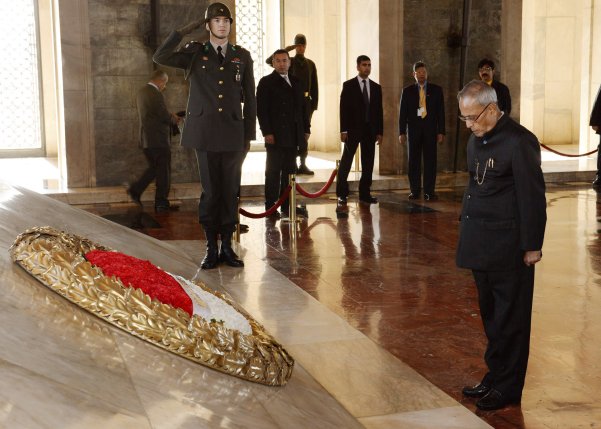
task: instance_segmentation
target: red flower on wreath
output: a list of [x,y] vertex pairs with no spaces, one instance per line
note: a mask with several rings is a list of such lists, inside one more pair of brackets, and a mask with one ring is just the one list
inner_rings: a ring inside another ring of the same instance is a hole
[[170,275],[148,261],[139,259],[119,252],[98,250],[93,250],[85,254],[86,259],[91,263],[101,269],[106,276],[114,276],[120,279],[124,285],[140,289],[152,298],[181,309],[192,315],[193,311],[193,304],[191,299],[177,281]]

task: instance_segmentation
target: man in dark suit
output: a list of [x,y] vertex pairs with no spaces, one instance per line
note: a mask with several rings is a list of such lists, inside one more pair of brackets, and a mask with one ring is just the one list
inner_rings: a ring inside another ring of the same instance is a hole
[[437,199],[435,192],[437,165],[437,144],[443,144],[445,132],[445,117],[443,91],[440,86],[428,82],[426,65],[422,62],[416,62],[413,66],[413,73],[416,83],[408,86],[403,89],[400,102],[399,123],[399,140],[402,145],[408,144],[408,174],[410,189],[409,199],[419,199],[422,187],[421,168],[423,155],[424,172],[423,177],[424,199],[429,200]]
[[497,95],[497,104],[500,110],[504,112],[505,114],[510,115],[511,111],[511,99],[510,92],[507,86],[497,80],[494,79],[495,68],[495,64],[491,59],[484,58],[478,63],[478,68],[480,79],[494,88]]
[[[244,265],[231,247],[231,240],[238,221],[238,196],[240,185],[242,164],[251,140],[255,139],[256,117],[255,87],[253,73],[253,61],[248,51],[239,46],[228,43],[232,20],[230,10],[222,3],[213,3],[206,9],[205,18],[191,23],[171,33],[152,58],[159,64],[184,69],[186,78],[190,80],[190,86],[186,119],[181,139],[183,147],[190,147],[196,150],[202,189],[199,205],[199,221],[202,225],[207,239],[207,253],[201,264],[202,269],[215,268],[220,260],[233,267],[240,267]],[[209,41],[202,43],[190,43],[178,51],[177,47],[184,36],[204,24],[209,33]],[[217,244],[217,233],[221,239],[221,249]]]
[[382,86],[368,78],[371,72],[371,59],[363,54],[356,59],[358,76],[344,82],[340,100],[340,124],[341,140],[344,144],[343,152],[339,167],[336,190],[339,208],[344,208],[347,203],[349,188],[347,180],[355,153],[359,144],[361,144],[361,159],[362,171],[359,186],[359,201],[366,204],[377,203],[377,199],[371,195],[371,189],[375,150],[375,146],[381,143],[383,132]]
[[[591,112],[589,124],[594,131],[599,135],[601,135],[601,86],[599,89]],[[601,157],[598,151],[597,156],[597,173],[594,180],[592,184],[594,189],[598,189],[601,188]],[[601,139],[597,149],[601,151]]]
[[[289,74],[290,60],[288,52],[283,49],[278,49],[273,55],[272,64],[275,70],[260,80],[257,89],[257,114],[261,130],[264,137],[267,155],[266,159],[265,182],[265,208],[270,209],[288,185],[288,176],[295,172],[297,152],[300,144],[307,140],[310,134],[310,125],[308,111],[304,98],[305,87],[299,79]],[[290,201],[286,200],[281,207],[282,214],[288,213]]]
[[170,187],[170,164],[171,160],[170,139],[171,125],[179,122],[179,118],[168,111],[162,92],[168,83],[168,74],[162,70],[156,70],[152,74],[148,83],[137,92],[136,103],[139,120],[140,145],[148,162],[148,166],[140,178],[128,188],[127,192],[136,203],[141,205],[140,197],[149,184],[156,179],[155,203],[155,212],[167,211],[174,207],[170,205],[168,198]]
[[[291,62],[288,74],[294,76],[301,81],[305,89],[304,98],[307,108],[309,116],[309,122],[311,122],[313,113],[317,110],[318,104],[318,78],[315,63],[305,56],[307,41],[306,36],[302,34],[297,34],[292,45],[288,46],[284,49],[288,52],[295,50],[296,54],[291,58]],[[306,164],[306,159],[308,155],[308,141],[304,141],[299,145],[298,154],[300,163],[295,172],[300,175],[314,175],[314,171],[310,170]],[[273,66],[273,55],[266,59],[266,63]]]
[[467,151],[469,182],[464,195],[457,252],[457,266],[472,270],[478,291],[480,312],[488,342],[484,357],[488,371],[477,385],[463,388],[464,396],[478,398],[477,407],[484,410],[498,409],[510,404],[520,402],[528,363],[534,277],[534,265],[541,260],[546,220],[545,184],[541,168],[540,146],[535,135],[514,121],[498,108],[495,90],[483,81],[473,80],[464,87],[458,95],[461,118],[473,133],[468,142]]

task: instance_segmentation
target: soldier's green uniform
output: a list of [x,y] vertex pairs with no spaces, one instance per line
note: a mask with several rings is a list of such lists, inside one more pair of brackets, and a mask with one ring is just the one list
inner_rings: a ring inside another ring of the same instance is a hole
[[[243,265],[231,248],[231,237],[238,221],[238,197],[240,186],[242,164],[250,141],[255,139],[256,129],[256,105],[253,61],[249,52],[238,45],[227,44],[222,62],[211,42],[187,44],[183,49],[177,49],[183,38],[179,31],[173,31],[155,53],[152,59],[158,64],[183,69],[190,85],[185,123],[181,138],[182,146],[196,149],[202,190],[199,205],[199,219],[207,237],[207,255],[203,261],[202,268],[214,268],[218,263],[216,237],[218,233],[221,238],[221,251],[219,259],[234,267]],[[213,18],[222,17],[232,20],[230,10],[221,3],[214,3],[209,6],[205,15],[205,23],[209,23]],[[198,23],[193,23],[185,28],[198,27]]]

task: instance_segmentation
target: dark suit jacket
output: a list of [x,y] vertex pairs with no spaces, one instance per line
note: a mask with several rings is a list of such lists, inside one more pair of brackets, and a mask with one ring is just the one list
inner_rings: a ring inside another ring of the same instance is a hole
[[141,148],[148,148],[169,147],[171,126],[171,115],[166,106],[163,95],[159,90],[150,84],[147,84],[137,92],[136,103],[138,112],[139,122],[140,139],[139,143]]
[[263,135],[273,134],[275,139],[275,145],[279,147],[297,147],[302,143],[305,133],[310,133],[309,117],[304,97],[305,88],[301,81],[290,74],[291,87],[275,70],[260,80],[257,89],[257,113],[260,127]]
[[601,87],[600,87],[597,94],[590,117],[589,126],[598,126],[599,128],[596,133],[601,135]]
[[[361,85],[356,77],[343,83],[343,87],[340,100],[340,132],[349,132],[349,138],[353,140],[356,135],[359,139],[363,134],[365,122],[365,104],[363,98]],[[370,89],[369,116],[370,129],[374,135],[383,135],[383,119],[382,96],[382,90],[380,85],[374,81],[370,79],[369,84]]]
[[508,87],[502,83],[493,79],[491,86],[494,88],[497,95],[498,105],[499,109],[505,113],[505,114],[510,115],[511,109],[511,99],[510,92]]
[[[504,114],[493,129],[480,138],[471,135],[467,148],[467,156],[469,172],[469,183],[464,195],[461,217],[460,234],[457,251],[457,265],[460,267],[486,271],[509,271],[514,270],[523,263],[524,251],[541,250],[543,242],[546,220],[545,184],[541,168],[540,147],[536,136]],[[492,164],[487,160],[493,160]]]
[[156,63],[185,70],[186,78],[190,80],[190,86],[186,119],[181,141],[183,146],[190,147],[204,151],[220,152],[231,151],[244,151],[244,142],[254,140],[256,135],[256,110],[255,87],[253,73],[253,62],[249,52],[240,46],[228,44],[224,64],[220,66],[217,54],[209,42],[201,43],[191,43],[181,50],[176,50],[183,37],[177,32],[173,31],[155,53],[153,59]]
[[427,82],[426,87],[426,103],[427,115],[423,120],[417,116],[417,110],[419,107],[419,87],[417,83],[408,86],[403,89],[400,102],[399,123],[399,134],[411,133],[411,128],[418,125],[418,121],[423,121],[430,130],[435,134],[445,134],[445,117],[443,91],[440,86]]

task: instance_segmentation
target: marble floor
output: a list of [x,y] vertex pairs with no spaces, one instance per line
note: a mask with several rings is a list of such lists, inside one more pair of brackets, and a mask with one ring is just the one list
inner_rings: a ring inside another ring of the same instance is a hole
[[[544,162],[548,184],[548,222],[543,261],[537,266],[530,365],[522,404],[495,412],[477,412],[473,401],[460,397],[461,386],[478,381],[484,370],[482,359],[484,343],[472,275],[453,266],[462,175],[442,175],[441,201],[408,203],[401,177],[393,185],[377,183],[379,203],[368,208],[351,199],[348,219],[337,219],[332,195],[305,201],[310,215],[296,226],[296,236],[283,220],[244,219],[251,229],[241,237],[238,251],[247,264],[243,270],[224,267],[209,272],[198,270],[205,243],[196,220],[196,200],[181,197],[179,211],[161,214],[140,210],[120,197],[124,189],[43,191],[53,197],[0,183],[0,223],[4,255],[0,260],[0,310],[3,328],[0,332],[0,427],[17,428],[87,427],[148,428],[354,428],[596,428],[601,420],[601,378],[599,372],[601,305],[601,245],[598,239],[601,202],[586,183],[594,168],[594,159]],[[42,286],[9,260],[7,249],[18,233],[33,225],[48,225],[78,233],[187,277],[197,277],[213,287],[228,292],[289,350],[297,362],[291,382],[284,388],[267,388],[217,373],[140,341],[75,307]],[[242,202],[247,211],[262,212],[262,200],[248,196]],[[317,189],[332,167],[326,163],[316,177],[305,182]],[[260,173],[246,177],[248,186],[256,186]],[[76,207],[61,203],[72,198]]]
[[[379,192],[380,204],[367,207],[351,200],[348,219],[336,218],[334,202],[326,197],[305,202],[310,216],[299,224],[296,241],[292,239],[290,225],[281,220],[245,219],[250,231],[240,237],[241,253],[252,266],[236,272],[226,267],[204,273],[216,283],[233,280],[248,287],[234,290],[233,294],[251,312],[267,319],[290,318],[284,325],[270,325],[273,333],[282,339],[304,368],[364,426],[372,428],[420,428],[475,427],[464,421],[457,404],[494,428],[596,428],[601,420],[601,379],[598,360],[601,356],[601,244],[600,239],[601,199],[585,182],[569,186],[548,184],[548,222],[543,261],[537,265],[530,364],[522,404],[494,412],[477,412],[474,401],[461,397],[461,386],[478,382],[484,371],[482,359],[485,342],[478,311],[475,287],[470,273],[454,266],[461,188],[440,190],[441,201],[408,203],[405,191]],[[153,215],[162,228],[144,228],[140,231],[170,243],[199,264],[204,252],[193,204],[183,205],[179,212]],[[362,340],[349,333],[334,342],[324,337],[312,348],[304,343],[311,337],[329,335],[316,326],[314,310],[291,303],[299,291],[305,292],[364,336]],[[435,400],[430,385],[407,385],[406,367],[413,370],[456,402],[448,404],[440,398]],[[283,309],[280,300],[269,302],[261,297],[275,288],[282,299],[292,299]],[[261,212],[261,201],[246,200],[243,207],[250,211]],[[280,288],[278,278],[298,286],[294,295]],[[106,207],[89,210],[98,214],[108,213]],[[265,266],[257,272],[257,260]],[[339,361],[330,360],[333,352]],[[364,366],[363,356],[371,363]]]

